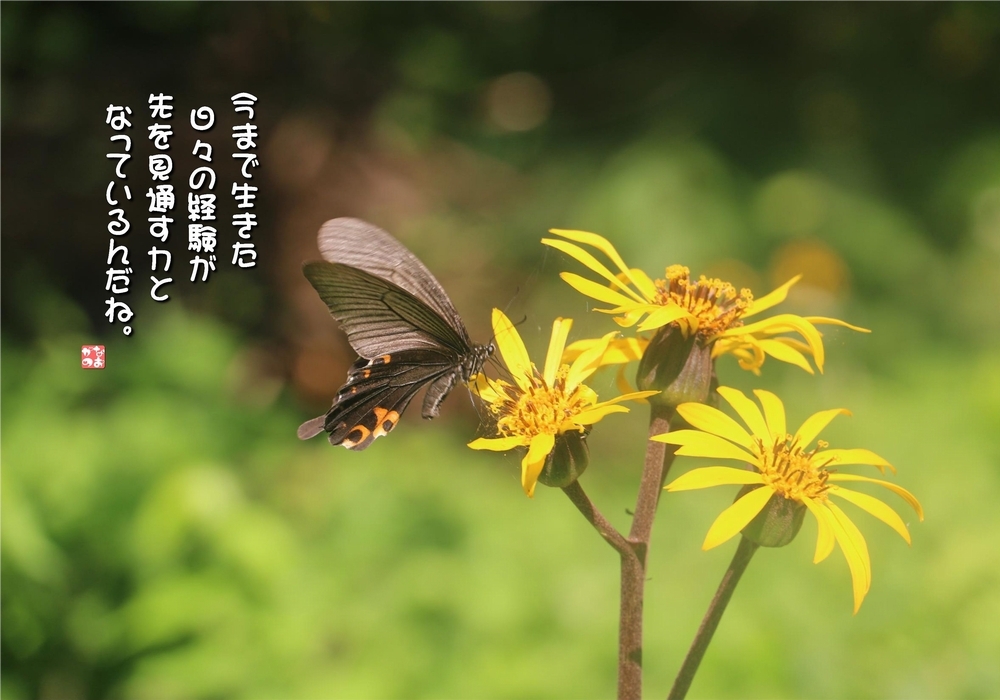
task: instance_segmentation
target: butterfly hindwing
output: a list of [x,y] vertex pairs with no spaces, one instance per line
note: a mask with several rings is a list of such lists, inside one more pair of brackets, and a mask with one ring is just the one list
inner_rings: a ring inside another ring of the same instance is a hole
[[322,424],[310,422],[303,426],[311,425],[314,434],[326,429],[331,444],[344,446],[354,450],[363,450],[377,438],[392,430],[410,401],[424,385],[456,373],[453,363],[445,356],[429,351],[415,350],[379,357],[372,360],[359,359],[352,367],[346,383],[339,391],[330,410],[323,418]]

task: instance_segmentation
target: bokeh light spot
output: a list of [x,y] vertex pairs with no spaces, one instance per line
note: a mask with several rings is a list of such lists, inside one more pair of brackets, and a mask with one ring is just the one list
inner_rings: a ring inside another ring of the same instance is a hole
[[492,81],[487,89],[486,96],[487,113],[491,123],[505,131],[522,132],[531,130],[541,125],[549,116],[552,106],[551,92],[545,82],[534,74],[523,72],[517,72],[504,75]]

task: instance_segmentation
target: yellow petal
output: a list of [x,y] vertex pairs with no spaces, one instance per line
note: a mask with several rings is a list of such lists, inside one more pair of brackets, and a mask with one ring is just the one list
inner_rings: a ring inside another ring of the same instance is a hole
[[893,509],[883,502],[869,495],[834,485],[830,485],[828,492],[853,503],[872,515],[881,520],[893,529],[909,544],[911,543],[910,533],[902,519]]
[[544,366],[543,377],[546,383],[550,388],[554,385],[568,335],[573,323],[572,319],[557,318],[553,323],[552,332]]
[[752,519],[758,515],[765,506],[774,492],[769,486],[763,486],[747,493],[721,513],[711,526],[702,545],[702,550],[707,550],[724,543],[739,533]]
[[870,450],[856,448],[852,450],[824,450],[813,455],[812,463],[824,467],[832,467],[850,464],[866,464],[876,468],[884,474],[887,466],[894,475],[897,468]]
[[823,411],[817,412],[805,420],[796,433],[795,437],[798,441],[801,448],[805,449],[834,418],[839,415],[853,415],[846,409],[831,409]]
[[831,523],[833,527],[835,536],[848,562],[852,577],[852,584],[854,596],[854,614],[858,611],[870,587],[871,581],[871,568],[870,559],[866,543],[863,536],[846,514],[834,503],[827,501],[825,505],[833,516]]
[[721,335],[773,335],[793,330],[802,335],[811,348],[817,367],[823,372],[824,350],[821,337],[817,329],[803,317],[792,314],[782,314],[726,331]]
[[588,252],[576,245],[563,241],[552,239],[542,239],[542,243],[561,251],[569,255],[605,279],[625,294],[638,302],[648,301],[623,282],[604,265]]
[[891,482],[886,481],[853,474],[841,473],[830,474],[829,481],[833,482],[854,481],[858,481],[872,483],[880,485],[895,493],[904,499],[915,511],[922,522],[924,518],[924,515],[922,507],[918,500],[906,489]]
[[633,275],[631,269],[627,267],[615,248],[608,240],[601,236],[593,233],[575,230],[550,229],[550,233],[564,237],[579,243],[583,243],[598,249],[608,257],[640,292],[648,299],[652,299],[656,294],[655,287],[647,276],[639,277]]
[[597,405],[601,405],[617,403],[628,401],[644,402],[643,399],[659,393],[658,391],[631,391],[608,400]]
[[528,378],[532,376],[533,372],[529,356],[522,340],[516,329],[508,318],[501,310],[494,308],[492,315],[492,323],[494,331],[496,345],[504,361],[514,380],[522,390],[527,390],[530,385]]
[[768,294],[760,298],[753,301],[743,315],[744,318],[754,315],[772,307],[784,301],[790,288],[801,279],[802,275],[799,274]]
[[802,353],[782,342],[781,339],[758,339],[757,344],[759,348],[769,355],[780,361],[797,366],[810,374],[814,374],[814,370]]
[[682,418],[694,427],[699,429],[727,439],[751,450],[755,447],[753,440],[746,430],[730,417],[715,408],[703,404],[691,402],[679,405],[676,410]]
[[770,433],[763,416],[757,406],[740,391],[729,387],[720,387],[716,390],[740,416],[750,429],[753,435],[765,441],[769,441]]
[[833,527],[830,522],[832,516],[826,508],[812,499],[807,497],[803,497],[802,501],[813,514],[817,520],[818,526],[817,542],[814,556],[813,563],[819,563],[826,559],[832,551],[835,543],[835,539],[833,531]]
[[609,344],[601,361],[602,366],[610,364],[623,364],[640,359],[649,343],[647,339],[640,337],[633,337],[614,340]]
[[654,283],[648,275],[643,270],[636,268],[631,268],[630,271],[632,278],[635,282],[637,288],[648,298],[653,298],[658,294]]
[[[626,377],[625,372],[626,367],[622,363],[617,371],[615,380],[617,389],[624,395],[633,393],[634,390]],[[647,399],[638,397],[631,400],[644,404],[648,403]]]
[[527,438],[520,436],[509,436],[511,437],[491,438],[479,438],[467,444],[469,447],[476,450],[488,450],[492,451],[505,452],[519,446],[523,446],[528,444]]
[[894,474],[897,470],[886,460],[870,450],[859,448],[853,449],[833,449],[817,452],[812,459],[814,464],[828,466],[851,465],[866,465],[875,466],[884,472],[884,468],[889,468]]
[[633,300],[608,287],[573,273],[567,272],[561,272],[560,277],[571,286],[579,292],[596,300],[618,306],[626,305],[635,303]]
[[734,444],[714,435],[702,431],[682,429],[651,437],[651,440],[680,446],[675,454],[683,456],[706,457],[710,458],[733,459],[753,464],[757,463],[757,458]]
[[588,425],[593,424],[599,421],[608,414],[630,412],[627,407],[619,405],[606,404],[599,406],[593,407],[573,416],[570,420],[573,424],[582,425]]
[[657,329],[675,321],[681,318],[691,318],[696,322],[697,319],[685,309],[679,306],[673,305],[659,307],[654,311],[639,325],[637,330],[644,331]]
[[858,327],[841,320],[827,317],[809,316],[803,318],[816,325],[834,325],[848,328],[855,331],[865,333],[870,333],[870,330],[862,327]]
[[759,473],[743,469],[721,466],[713,466],[694,469],[676,479],[670,484],[663,488],[668,491],[679,491],[699,489],[720,485],[763,484],[763,479]]
[[785,412],[783,404],[779,398],[774,394],[765,390],[753,390],[761,404],[766,422],[773,438],[779,439],[783,440],[787,433],[786,428]]
[[618,333],[613,331],[607,334],[591,347],[580,354],[570,367],[566,377],[565,389],[566,393],[570,393],[588,377],[601,366],[601,360],[609,343]]
[[500,396],[487,377],[483,373],[479,373],[470,379],[469,385],[473,392],[485,402],[492,403],[497,400]]
[[522,458],[522,487],[528,497],[533,497],[537,479],[544,466],[546,458],[553,448],[555,439],[552,434],[543,434],[532,437],[527,454]]

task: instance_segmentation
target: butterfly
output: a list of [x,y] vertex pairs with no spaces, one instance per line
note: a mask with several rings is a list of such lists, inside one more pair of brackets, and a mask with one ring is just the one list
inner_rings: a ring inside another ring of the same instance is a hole
[[304,274],[346,333],[350,344],[360,357],[350,368],[346,383],[340,388],[328,412],[299,426],[298,437],[304,441],[326,430],[330,444],[361,451],[394,428],[411,400],[422,387],[428,386],[422,408],[423,418],[437,417],[441,403],[459,380],[467,384],[494,351],[494,344],[473,344],[461,319],[444,289],[418,258],[387,232],[358,218],[338,218],[325,222],[318,234],[318,244],[324,261],[304,264]]

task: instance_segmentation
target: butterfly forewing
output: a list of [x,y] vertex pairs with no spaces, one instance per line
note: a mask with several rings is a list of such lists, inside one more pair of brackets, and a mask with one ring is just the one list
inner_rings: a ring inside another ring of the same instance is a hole
[[464,325],[444,289],[432,274],[415,255],[388,233],[380,228],[362,220],[351,218],[340,218],[327,221],[322,227],[318,235],[318,244],[323,258],[329,262],[342,264],[365,271],[374,276],[392,283],[409,292],[435,311],[469,346],[471,342]]
[[344,330],[351,345],[359,355],[368,359],[409,349],[449,350],[457,356],[471,351],[468,342],[456,333],[443,319],[421,301],[396,285],[365,272],[342,264],[316,262],[304,265],[304,273]]

